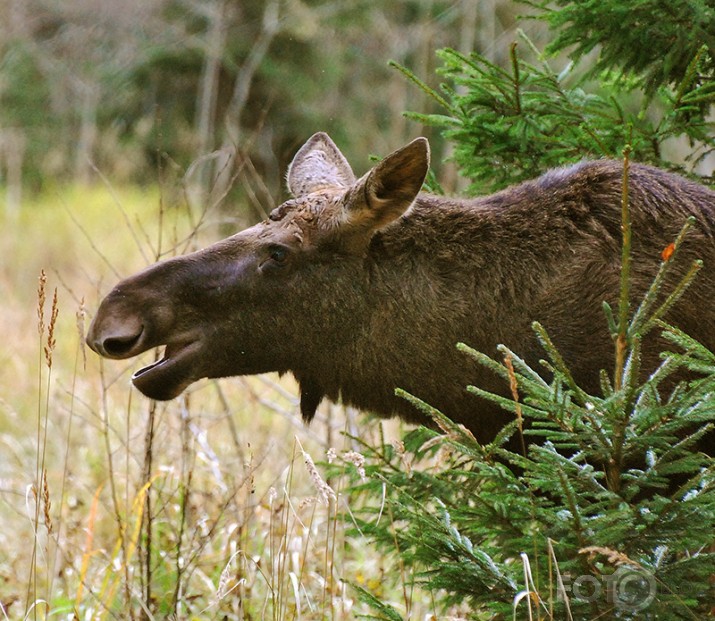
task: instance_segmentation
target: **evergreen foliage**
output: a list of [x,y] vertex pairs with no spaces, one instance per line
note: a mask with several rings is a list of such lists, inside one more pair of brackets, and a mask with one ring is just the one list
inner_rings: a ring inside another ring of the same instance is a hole
[[[357,532],[371,536],[385,549],[396,551],[419,583],[425,585],[443,606],[468,601],[475,618],[508,618],[515,612],[548,619],[696,619],[708,613],[715,599],[711,578],[715,569],[712,546],[715,529],[715,460],[697,448],[715,428],[715,354],[675,329],[661,324],[658,318],[677,298],[676,294],[656,308],[655,300],[675,257],[665,259],[655,282],[626,326],[610,321],[615,342],[625,329],[626,354],[613,383],[604,375],[601,395],[588,394],[572,381],[568,368],[540,325],[534,327],[542,342],[554,380],[546,381],[511,351],[503,347],[504,365],[460,343],[461,351],[490,368],[513,386],[513,400],[493,395],[471,385],[468,390],[501,404],[505,411],[505,428],[493,443],[483,446],[467,431],[410,394],[400,393],[436,421],[442,433],[421,428],[406,435],[403,446],[365,447],[367,479],[354,489],[385,500],[386,506],[370,506],[354,518]],[[673,351],[664,353],[661,366],[642,382],[638,380],[639,342],[650,329],[663,329]],[[507,441],[514,433],[523,439],[521,452],[507,449]],[[676,290],[680,290],[695,276],[696,264]],[[374,618],[395,619],[395,609]],[[676,380],[684,370],[696,379]]]
[[409,117],[423,124],[440,128],[454,146],[454,158],[462,174],[471,182],[468,191],[478,193],[497,190],[513,183],[535,177],[549,168],[586,158],[617,157],[624,145],[629,143],[635,160],[686,173],[686,167],[663,150],[666,143],[675,138],[685,137],[693,147],[685,162],[690,169],[715,150],[713,122],[708,113],[715,102],[715,76],[705,72],[710,62],[709,53],[705,47],[696,49],[685,71],[674,86],[661,84],[651,99],[638,91],[639,79],[610,71],[598,74],[598,83],[589,82],[594,71],[585,72],[575,63],[570,64],[557,73],[526,37],[522,35],[522,47],[538,60],[528,63],[516,43],[511,47],[511,68],[502,68],[478,53],[466,55],[452,49],[439,50],[437,54],[443,63],[439,72],[446,80],[437,92],[405,67],[394,65],[438,104],[443,112],[430,114],[408,112]]
[[[543,16],[557,33],[547,48],[548,52],[571,50],[572,56],[578,59],[598,48],[600,57],[593,68],[594,72],[613,69],[636,76],[638,82],[648,93],[653,93],[665,84],[676,86],[687,80],[693,85],[693,76],[697,83],[710,82],[715,74],[715,3],[711,0],[639,0],[635,2],[623,2],[619,0],[547,0],[526,3],[538,8]],[[691,62],[697,55],[701,58],[697,76],[690,75],[692,71]]]
[[[367,500],[366,506],[350,515],[356,533],[365,534],[398,557],[400,566],[431,593],[436,613],[454,603],[468,604],[473,619],[699,619],[711,614],[715,603],[715,460],[701,449],[715,438],[715,354],[680,331],[663,323],[662,318],[696,276],[701,265],[694,263],[672,291],[664,286],[690,222],[663,255],[662,266],[649,291],[632,313],[629,296],[630,237],[627,189],[623,197],[623,262],[620,308],[603,307],[614,343],[614,369],[602,372],[600,394],[589,394],[576,383],[542,325],[534,324],[552,378],[549,382],[506,347],[500,362],[459,343],[460,350],[500,376],[511,388],[511,400],[471,386],[467,389],[503,406],[504,428],[492,444],[484,445],[437,410],[406,393],[399,393],[434,420],[440,432],[421,428],[408,433],[401,444],[364,447],[366,478],[355,481],[352,501]],[[694,45],[696,30],[678,32],[683,42],[670,58],[664,50],[633,51],[633,58],[616,54],[628,41],[603,42],[602,60],[587,74],[600,80],[590,92],[573,64],[557,75],[544,60],[528,64],[513,46],[509,71],[476,54],[466,56],[453,50],[440,50],[446,82],[437,92],[404,67],[397,67],[442,107],[443,114],[409,114],[416,121],[439,127],[454,146],[454,158],[475,192],[497,189],[577,158],[624,155],[624,189],[627,185],[629,158],[671,168],[684,168],[664,156],[663,143],[674,137],[686,137],[694,149],[686,161],[691,166],[715,148],[712,124],[706,116],[715,99],[712,75],[712,47]],[[640,342],[651,330],[661,331],[669,345],[657,370],[645,379],[640,375]],[[619,2],[563,2],[563,13],[549,14],[553,24],[581,27],[582,11],[607,11]],[[357,587],[358,598],[372,606],[374,619],[403,619],[397,609]],[[583,56],[608,29],[594,17],[576,53]],[[574,36],[566,27],[551,49],[560,49]],[[641,7],[666,4],[644,0],[628,18],[637,19]],[[630,20],[630,37],[644,37]],[[662,21],[654,15],[645,20],[654,28]],[[658,67],[640,55],[653,52]],[[664,35],[682,21],[662,25]],[[612,9],[612,22],[627,19]]]

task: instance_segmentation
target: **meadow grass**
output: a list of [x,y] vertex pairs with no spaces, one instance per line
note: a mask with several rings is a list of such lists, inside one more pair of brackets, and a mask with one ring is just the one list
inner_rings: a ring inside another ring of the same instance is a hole
[[112,188],[105,186],[60,188],[31,199],[16,219],[1,216],[0,325],[5,336],[0,358],[0,619],[353,619],[364,610],[347,582],[365,586],[414,618],[425,618],[431,608],[428,599],[423,605],[394,566],[360,538],[347,540],[342,518],[350,513],[340,476],[325,482],[319,465],[329,451],[350,455],[355,448],[343,431],[377,441],[382,431],[374,420],[366,424],[345,408],[324,404],[310,429],[299,420],[297,391],[290,379],[267,376],[198,382],[179,399],[161,405],[148,401],[130,386],[129,375],[147,361],[103,361],[84,347],[83,336],[94,309],[115,281],[162,256],[190,250],[218,237],[217,214],[196,215],[183,205],[167,205],[157,188]]

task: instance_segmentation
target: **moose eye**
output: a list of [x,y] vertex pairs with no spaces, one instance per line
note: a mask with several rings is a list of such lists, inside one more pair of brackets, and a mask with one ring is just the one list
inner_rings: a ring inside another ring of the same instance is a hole
[[287,260],[288,252],[286,248],[281,246],[275,246],[270,249],[270,257],[275,263],[279,264],[283,264]]
[[260,266],[262,270],[268,270],[277,269],[285,266],[288,260],[289,254],[288,248],[280,245],[272,245],[267,248],[267,253],[266,257]]

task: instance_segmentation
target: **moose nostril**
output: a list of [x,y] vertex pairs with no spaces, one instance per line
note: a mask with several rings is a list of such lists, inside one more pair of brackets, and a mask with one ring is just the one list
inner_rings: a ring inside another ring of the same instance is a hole
[[102,349],[108,356],[118,357],[126,355],[130,353],[138,342],[142,334],[142,330],[134,334],[108,337],[102,341]]

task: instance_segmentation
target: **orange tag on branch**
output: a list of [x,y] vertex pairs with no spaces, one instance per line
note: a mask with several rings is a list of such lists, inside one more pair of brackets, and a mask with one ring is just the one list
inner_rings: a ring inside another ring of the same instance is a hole
[[674,243],[670,243],[669,245],[664,248],[661,254],[662,258],[663,261],[666,262],[670,260],[675,250],[675,245]]

